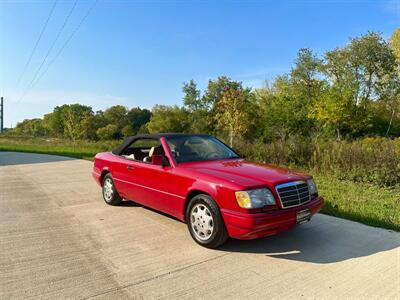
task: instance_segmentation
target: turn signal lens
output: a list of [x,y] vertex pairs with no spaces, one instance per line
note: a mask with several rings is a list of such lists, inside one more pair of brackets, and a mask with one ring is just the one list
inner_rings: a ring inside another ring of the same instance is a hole
[[238,191],[240,192],[235,192],[237,202],[240,207],[245,208],[251,208],[251,200],[249,194],[245,191]]

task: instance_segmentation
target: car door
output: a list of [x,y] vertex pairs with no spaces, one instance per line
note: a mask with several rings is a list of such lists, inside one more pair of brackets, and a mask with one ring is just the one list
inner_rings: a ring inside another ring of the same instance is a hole
[[122,198],[129,199],[132,192],[132,185],[130,184],[131,180],[131,171],[134,167],[132,165],[132,161],[122,156],[116,155],[113,160],[112,167],[110,168],[116,188],[118,192]]
[[172,166],[167,166],[153,165],[148,159],[142,155],[150,152],[151,148],[158,147],[158,149],[162,149],[162,153],[165,154],[161,142],[157,139],[144,139],[140,140],[134,141],[130,147],[135,153],[136,160],[126,159],[125,165],[122,169],[124,173],[124,183],[127,184],[126,189],[126,198],[137,202],[149,207],[168,213],[173,214],[176,207],[176,202],[182,200],[183,196],[172,193],[174,183],[171,174]]

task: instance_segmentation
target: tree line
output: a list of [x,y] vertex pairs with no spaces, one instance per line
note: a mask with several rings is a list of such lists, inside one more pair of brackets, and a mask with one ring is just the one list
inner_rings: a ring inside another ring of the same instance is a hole
[[138,107],[130,109],[120,105],[113,106],[103,111],[100,110],[93,113],[92,107],[79,104],[63,104],[65,105],[55,107],[53,112],[47,114],[42,118],[28,119],[18,124],[11,132],[11,134],[35,136],[40,137],[49,137],[66,138],[75,142],[77,140],[104,140],[119,139],[128,136],[134,135],[141,132],[147,132],[146,125],[150,120],[152,112],[147,109],[142,109]]
[[389,40],[385,40],[379,33],[371,32],[352,39],[343,47],[338,47],[319,56],[310,49],[300,49],[290,72],[277,77],[271,82],[260,88],[252,89],[224,75],[209,81],[205,91],[199,90],[195,81],[191,80],[183,84],[183,104],[179,106],[155,105],[151,111],[137,107],[131,109],[118,105],[102,111],[93,112],[92,107],[76,104],[59,106],[41,119],[23,120],[11,133],[38,136],[50,136],[66,138],[76,141],[80,139],[97,140],[117,139],[139,133],[154,132],[185,132],[214,134],[233,144],[236,139],[266,143],[278,140],[285,140],[290,136],[296,135],[312,138],[322,137],[339,139],[352,139],[365,136],[400,136],[400,27],[393,34]]

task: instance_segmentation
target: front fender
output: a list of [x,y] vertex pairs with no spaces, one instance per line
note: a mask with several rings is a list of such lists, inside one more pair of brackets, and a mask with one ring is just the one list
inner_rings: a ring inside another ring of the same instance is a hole
[[214,199],[215,199],[215,201],[218,196],[218,194],[217,185],[207,182],[200,181],[196,181],[188,188],[188,192],[187,193],[186,198],[195,192],[200,192],[205,193],[209,195]]
[[226,204],[229,202],[230,196],[228,196],[234,193],[221,185],[208,182],[200,181],[196,181],[189,187],[186,196],[185,203],[181,211],[182,219],[185,220],[186,211],[188,204],[192,198],[196,195],[204,193],[212,197],[220,209],[229,207],[231,206]]

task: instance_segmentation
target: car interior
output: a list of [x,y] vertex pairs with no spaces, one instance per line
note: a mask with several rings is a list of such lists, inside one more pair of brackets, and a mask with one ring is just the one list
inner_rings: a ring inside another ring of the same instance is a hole
[[152,163],[152,155],[165,155],[164,149],[160,142],[161,141],[149,139],[142,139],[135,141],[128,147],[122,152],[121,156],[131,160],[140,161],[147,163]]

